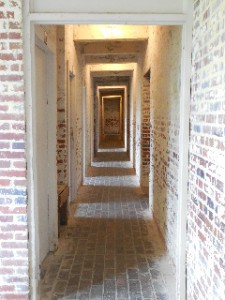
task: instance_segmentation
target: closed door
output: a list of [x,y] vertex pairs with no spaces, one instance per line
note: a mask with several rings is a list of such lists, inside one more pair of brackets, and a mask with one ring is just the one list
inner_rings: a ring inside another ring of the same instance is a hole
[[35,139],[36,143],[36,169],[37,195],[37,200],[38,226],[37,230],[38,234],[39,256],[39,264],[41,263],[49,251],[49,211],[48,188],[48,125],[47,92],[47,83],[46,68],[47,62],[46,53],[40,48],[36,45],[35,50],[36,78],[36,135]]

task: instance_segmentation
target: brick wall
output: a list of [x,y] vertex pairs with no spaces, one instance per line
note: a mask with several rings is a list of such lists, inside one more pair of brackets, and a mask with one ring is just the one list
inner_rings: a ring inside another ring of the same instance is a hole
[[165,240],[166,247],[175,264],[176,258],[176,250],[177,208],[178,196],[177,192],[178,188],[179,140],[179,124],[180,90],[180,74],[181,52],[181,27],[171,26],[172,27],[160,26],[150,28],[150,46],[149,50],[150,54],[151,79],[150,84],[150,115],[151,113],[150,124],[151,128],[150,133],[150,171],[151,175],[150,180],[150,201],[153,213]]
[[65,26],[57,26],[57,165],[58,179],[58,183],[62,183],[67,184],[68,179],[67,168],[68,153],[67,144],[67,133],[68,127],[67,129],[68,124],[67,113],[67,97],[66,90],[67,92],[66,79],[67,81],[66,74],[66,69],[65,46]]
[[110,99],[107,100],[107,99],[108,98],[104,99],[104,116],[103,123],[104,121],[104,126],[103,130],[105,134],[119,134],[120,132],[120,122],[122,122],[122,120],[120,120],[120,98]]
[[141,153],[142,151],[141,158],[142,156],[141,163],[141,185],[145,187],[149,187],[149,176],[150,154],[150,79],[146,78],[143,78],[143,82],[142,101],[142,119],[141,140]]
[[190,119],[190,164],[189,187],[188,224],[188,243],[187,270],[188,282],[187,291],[188,299],[209,300],[215,299],[220,300],[224,299],[225,291],[225,202],[224,198],[225,176],[225,73],[224,65],[225,59],[225,25],[224,21],[225,7],[225,1],[195,0],[194,6],[192,80],[191,112]]
[[28,299],[29,284],[28,271],[28,238],[27,215],[26,163],[25,154],[25,128],[24,105],[23,53],[22,20],[21,9],[22,1],[18,0],[4,0],[0,2],[0,299]]

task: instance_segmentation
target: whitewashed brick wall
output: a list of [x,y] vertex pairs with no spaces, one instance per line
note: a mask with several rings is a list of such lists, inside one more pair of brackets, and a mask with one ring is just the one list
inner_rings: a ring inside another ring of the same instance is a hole
[[142,118],[141,139],[141,185],[145,187],[149,187],[149,180],[150,152],[150,79],[148,78],[144,78],[143,76],[142,99]]
[[68,184],[68,164],[67,166],[68,158],[68,148],[67,133],[68,129],[67,106],[67,81],[66,66],[65,43],[65,26],[61,25],[62,26],[57,26],[57,169],[58,177],[57,179],[59,184]]
[[151,69],[150,94],[150,111],[151,115],[150,128],[150,200],[155,219],[165,240],[165,243],[171,257],[175,264],[176,258],[176,249],[177,209],[178,196],[177,192],[178,188],[179,140],[179,133],[180,129],[179,122],[180,92],[180,75],[181,53],[181,27],[172,27],[158,26],[152,28],[150,32],[150,65]]
[[209,300],[215,299],[220,300],[224,299],[225,291],[225,200],[224,196],[225,182],[225,70],[224,66],[225,60],[225,24],[224,20],[225,10],[225,1],[195,0],[194,5],[192,79],[191,114],[190,119],[191,130],[190,133],[190,159],[188,223],[188,234],[187,279],[188,289],[187,291],[188,299]]

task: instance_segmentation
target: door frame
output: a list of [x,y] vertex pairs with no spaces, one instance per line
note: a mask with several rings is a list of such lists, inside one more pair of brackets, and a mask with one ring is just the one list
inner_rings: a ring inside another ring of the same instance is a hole
[[191,0],[189,11],[187,14],[132,14],[86,13],[30,13],[30,1],[25,1],[24,6],[24,35],[27,39],[24,39],[24,50],[26,59],[25,63],[26,101],[26,120],[30,127],[27,131],[27,151],[28,169],[29,191],[29,213],[29,229],[30,241],[29,246],[31,299],[37,299],[37,287],[36,270],[37,268],[35,256],[35,214],[34,210],[36,198],[34,194],[35,186],[33,175],[35,168],[34,162],[32,158],[34,153],[32,132],[35,118],[32,111],[34,100],[34,95],[32,85],[32,80],[34,73],[32,64],[34,49],[34,24],[103,24],[158,25],[178,25],[182,26],[182,50],[181,73],[180,117],[179,158],[180,156],[179,169],[178,196],[177,227],[177,248],[178,250],[177,257],[176,295],[179,300],[185,299],[186,288],[185,283],[186,255],[186,231],[187,209],[187,194],[188,172],[189,125],[190,88],[191,56],[192,15],[193,5]]
[[111,95],[109,96],[102,96],[101,99],[101,115],[102,123],[101,121],[102,126],[101,133],[101,137],[102,135],[104,136],[108,134],[106,133],[105,132],[105,100],[110,100],[114,101],[119,99],[119,133],[115,135],[119,135],[121,138],[122,130],[123,129],[121,125],[122,123],[122,116],[125,114],[122,111],[122,96],[120,95]]

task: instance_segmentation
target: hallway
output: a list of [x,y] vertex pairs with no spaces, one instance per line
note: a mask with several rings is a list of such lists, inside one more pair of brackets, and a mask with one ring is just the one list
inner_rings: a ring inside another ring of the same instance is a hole
[[40,283],[40,299],[100,299],[143,299],[160,300],[175,299],[168,295],[166,283],[174,286],[173,278],[169,261],[166,256],[166,252],[157,228],[149,215],[148,202],[148,197],[139,186],[137,178],[126,153],[114,152],[103,152],[98,154],[88,171],[88,177],[84,179],[84,184],[79,190],[77,202],[71,206],[68,225],[60,228],[59,246],[56,252],[48,255],[42,266],[42,279]]
[[[0,5],[1,41],[1,53],[0,80],[1,84],[0,133],[0,295],[0,299],[34,299],[91,298],[98,289],[102,298],[110,294],[107,289],[110,279],[113,284],[115,298],[119,297],[119,289],[123,283],[126,297],[134,281],[139,285],[141,298],[146,296],[144,290],[154,288],[153,297],[162,290],[157,285],[157,275],[162,276],[161,284],[167,282],[175,291],[168,299],[177,300],[224,300],[225,290],[225,41],[225,1],[195,0],[148,1],[58,0],[2,0]],[[69,226],[60,228],[60,243],[58,243],[58,224],[59,186],[64,187],[69,203],[76,203],[77,207],[71,206]],[[122,139],[120,161],[116,161],[116,153],[110,154],[111,148],[105,149],[104,141],[99,137],[109,134],[119,134]],[[140,265],[140,256],[145,262],[151,260],[145,273]],[[132,278],[130,269],[138,270],[137,280]],[[113,264],[108,268],[107,259],[113,252]],[[157,228],[163,237],[164,245],[158,240]],[[146,274],[148,285],[144,288],[142,274]],[[154,216],[157,229],[148,215],[147,211]],[[42,279],[41,298],[38,290],[40,277]],[[120,272],[114,262],[122,260]],[[110,97],[118,103],[110,106]],[[172,262],[168,268],[166,263],[168,256]],[[115,124],[113,130],[109,130],[108,124]],[[97,281],[95,271],[102,274]],[[132,164],[126,161],[126,151]],[[173,268],[175,280],[169,274]],[[91,264],[87,266],[89,260],[91,251]],[[121,280],[121,273],[127,280]],[[138,188],[139,182],[144,191]],[[83,285],[83,276],[87,282]]]

